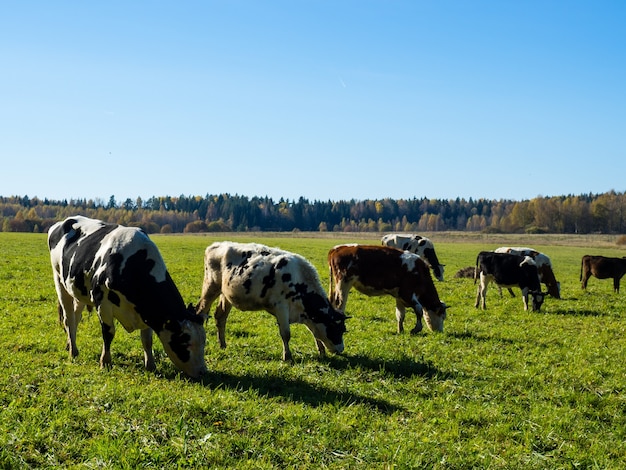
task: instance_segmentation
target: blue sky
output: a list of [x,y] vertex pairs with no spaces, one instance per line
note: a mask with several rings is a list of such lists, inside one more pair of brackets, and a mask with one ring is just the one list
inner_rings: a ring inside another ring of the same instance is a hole
[[229,193],[250,196],[319,200],[399,198],[463,198],[513,199],[626,190],[626,1],[560,1],[292,0],[51,2],[27,0],[5,4],[0,19],[1,90],[0,123],[1,194],[57,199],[104,199]]

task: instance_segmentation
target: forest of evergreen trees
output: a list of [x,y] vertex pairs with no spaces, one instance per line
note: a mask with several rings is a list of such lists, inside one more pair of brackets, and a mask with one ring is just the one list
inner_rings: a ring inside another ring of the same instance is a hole
[[618,234],[626,232],[626,193],[612,192],[574,196],[540,197],[525,201],[473,199],[440,200],[427,198],[335,201],[310,201],[304,198],[292,201],[283,199],[276,201],[267,197],[250,197],[226,194],[201,196],[155,197],[118,202],[112,195],[108,201],[77,199],[56,201],[22,196],[0,197],[0,232],[45,232],[55,222],[71,215],[79,214],[125,225],[141,227],[149,233],[180,233],[234,231],[280,231],[390,232],[475,231],[498,233],[595,233]]

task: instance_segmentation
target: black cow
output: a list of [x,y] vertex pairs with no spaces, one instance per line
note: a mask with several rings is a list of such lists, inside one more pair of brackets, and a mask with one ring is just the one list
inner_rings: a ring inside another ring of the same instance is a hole
[[619,258],[588,255],[583,255],[581,263],[581,270],[580,279],[582,283],[582,288],[586,289],[589,277],[592,275],[599,279],[613,278],[614,292],[619,293],[620,281],[626,272],[626,257]]
[[204,350],[206,337],[203,324],[206,317],[195,314],[192,307],[187,308],[167,269],[156,246],[142,230],[108,223],[80,216],[73,216],[52,226],[49,231],[48,242],[56,289],[61,310],[61,317],[67,333],[67,346],[72,357],[77,356],[76,331],[84,307],[96,307],[102,328],[103,348],[100,362],[102,367],[111,365],[110,346],[115,333],[114,319],[118,320],[128,332],[140,329],[144,351],[145,367],[150,370],[156,369],[152,349],[152,331],[156,332],[163,345],[165,351],[174,364],[192,378],[197,378],[206,372]]
[[488,284],[492,281],[502,287],[517,287],[521,288],[524,304],[524,309],[528,311],[528,295],[532,294],[532,311],[539,311],[546,294],[541,292],[540,282],[536,265],[532,257],[505,253],[496,253],[483,251],[477,255],[474,283],[480,276],[480,282],[476,298],[475,306],[477,309],[482,300],[482,308],[486,309],[486,295]]

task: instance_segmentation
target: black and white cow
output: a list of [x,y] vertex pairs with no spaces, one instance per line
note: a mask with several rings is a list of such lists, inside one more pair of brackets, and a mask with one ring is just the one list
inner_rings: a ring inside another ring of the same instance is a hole
[[346,317],[332,307],[322,287],[316,270],[305,258],[294,253],[253,243],[244,244],[226,241],[213,243],[205,249],[204,279],[201,298],[195,310],[200,313],[208,313],[213,302],[219,297],[215,313],[218,339],[221,347],[225,349],[225,325],[232,306],[244,311],[254,311],[265,310],[276,317],[283,344],[283,360],[291,362],[292,356],[289,346],[291,323],[304,323],[314,336],[319,354],[324,356],[326,347],[333,353],[340,353],[344,350],[343,338]]
[[100,362],[103,367],[111,365],[110,346],[115,334],[114,318],[129,332],[140,329],[144,353],[145,367],[149,370],[155,370],[155,363],[152,351],[152,331],[156,332],[168,356],[176,366],[192,378],[198,378],[206,372],[204,353],[206,335],[203,326],[203,317],[196,315],[192,307],[187,307],[174,283],[156,246],[142,230],[108,223],[80,216],[73,216],[52,226],[47,234],[55,285],[62,314],[62,319],[68,338],[68,349],[72,357],[77,356],[76,331],[84,307],[96,307],[101,324],[103,339],[103,348]]
[[412,308],[416,315],[416,325],[411,331],[411,335],[422,331],[422,315],[426,321],[429,328],[434,331],[443,331],[447,305],[440,300],[427,265],[421,257],[413,253],[386,246],[354,245],[337,245],[328,252],[328,261],[330,272],[330,286],[329,293],[331,300],[340,311],[345,311],[349,291],[353,286],[360,292],[370,296],[390,295],[396,299],[396,315],[398,332],[402,333],[406,308]]
[[505,253],[496,253],[483,251],[477,255],[474,283],[480,277],[480,283],[476,297],[475,308],[482,304],[482,308],[486,309],[486,295],[488,284],[492,281],[502,287],[519,287],[522,292],[524,309],[528,311],[528,294],[532,295],[532,311],[539,311],[546,294],[542,293],[536,264],[531,257]]
[[433,244],[431,240],[422,236],[413,234],[409,235],[395,234],[388,234],[383,236],[381,240],[383,245],[396,248],[414,253],[422,257],[429,267],[432,269],[435,276],[439,281],[443,281],[444,277],[444,265],[440,264]]
[[[524,247],[499,247],[494,251],[498,253],[509,253],[524,256],[530,256],[534,260],[537,267],[540,282],[546,285],[548,294],[555,298],[560,299],[560,284],[556,279],[550,258],[546,255],[532,248]],[[513,291],[509,288],[509,292],[513,296]]]

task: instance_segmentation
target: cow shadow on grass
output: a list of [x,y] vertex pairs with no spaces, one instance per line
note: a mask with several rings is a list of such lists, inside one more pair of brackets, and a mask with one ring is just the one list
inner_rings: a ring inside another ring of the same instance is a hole
[[499,336],[495,333],[485,334],[476,333],[471,331],[462,331],[460,332],[450,331],[446,333],[448,337],[465,341],[466,340],[470,340],[495,342],[509,344],[516,344],[518,341],[508,338]]
[[550,311],[551,314],[558,315],[576,316],[587,317],[595,317],[605,316],[609,315],[605,312],[596,310],[582,309],[582,310],[562,308],[557,308],[559,309],[554,309]]
[[[210,371],[201,378],[200,383],[206,387],[213,389],[218,388],[244,392],[250,390],[254,390],[261,396],[273,398],[282,398],[286,400],[299,402],[312,406],[320,406],[326,404],[340,404],[344,406],[355,404],[363,404],[385,414],[391,414],[397,411],[406,411],[403,407],[398,406],[387,401],[369,397],[353,392],[333,390],[325,387],[312,384],[300,379],[266,375],[262,376],[248,375],[241,375]],[[172,380],[178,377],[172,376]]]
[[[276,398],[303,403],[315,407],[327,404],[340,404],[344,406],[355,404],[362,404],[384,414],[391,414],[397,411],[407,411],[403,407],[386,400],[374,398],[354,391],[338,390],[319,384],[314,384],[299,378],[286,377],[282,374],[239,374],[220,371],[210,371],[197,382],[210,389],[218,388],[244,392],[252,390],[264,397]],[[409,357],[387,360],[361,355],[343,355],[328,356],[319,361],[326,367],[340,371],[354,369],[359,369],[375,377],[391,376],[395,379],[410,378],[416,376],[431,380],[444,380],[453,378],[453,374],[442,371],[429,362],[416,361]],[[179,373],[165,375],[170,380],[178,380],[183,376]]]
[[399,359],[384,360],[367,356],[358,355],[352,355],[330,356],[326,360],[334,369],[341,370],[345,370],[353,368],[358,368],[375,372],[379,372],[384,375],[389,375],[396,379],[409,378],[416,376],[422,377],[427,379],[442,380],[453,378],[451,373],[442,371],[429,362],[419,362],[409,357],[403,357]]

